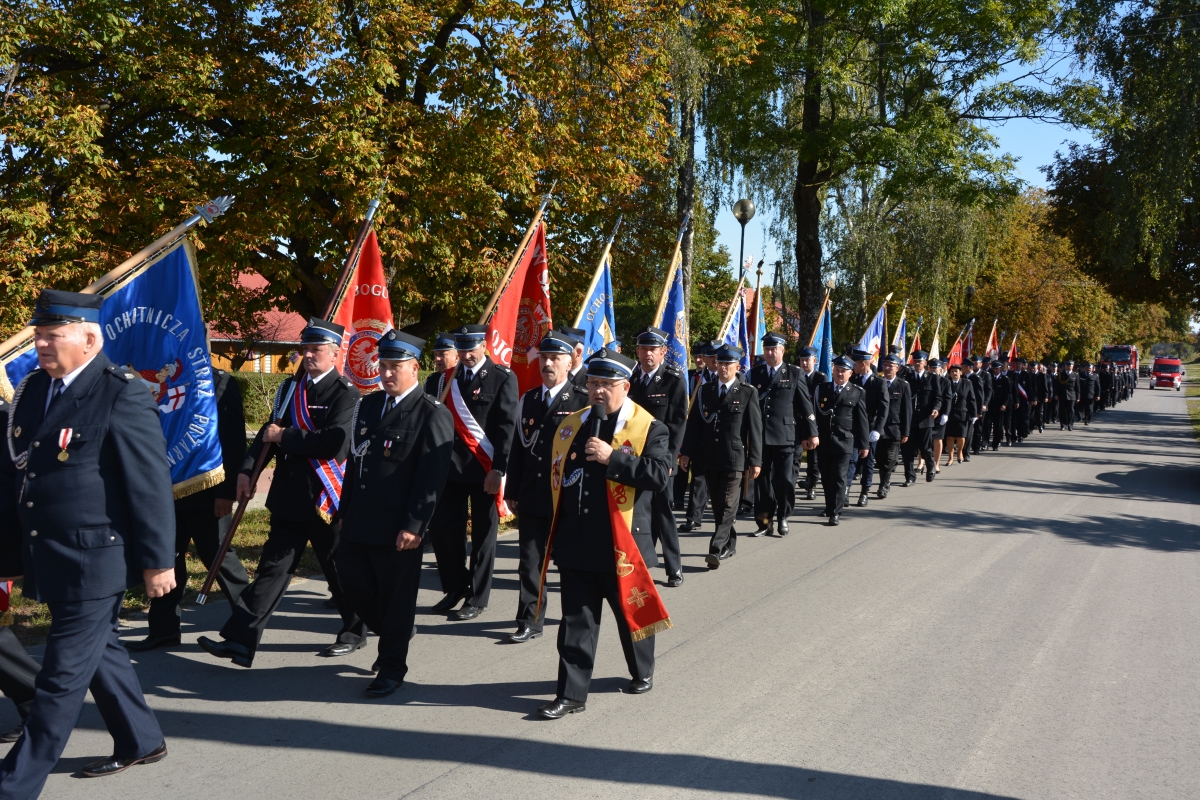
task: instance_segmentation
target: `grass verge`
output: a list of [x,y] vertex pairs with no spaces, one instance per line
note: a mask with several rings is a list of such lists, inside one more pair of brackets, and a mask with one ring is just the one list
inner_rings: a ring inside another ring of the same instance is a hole
[[1187,374],[1183,386],[1189,418],[1195,438],[1200,442],[1200,357],[1184,366],[1193,368],[1186,370]]

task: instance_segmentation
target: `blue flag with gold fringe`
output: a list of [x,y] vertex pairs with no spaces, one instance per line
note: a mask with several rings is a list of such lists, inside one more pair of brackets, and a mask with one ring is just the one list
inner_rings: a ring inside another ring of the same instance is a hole
[[[105,354],[116,364],[126,366],[138,374],[157,405],[167,445],[166,458],[169,465],[176,499],[218,484],[225,478],[218,434],[216,401],[205,323],[202,314],[193,254],[187,242],[182,242],[107,292],[100,312]],[[5,364],[7,376],[14,387],[38,364],[32,345]]]
[[666,362],[684,371],[688,370],[688,327],[682,269],[676,269],[661,320],[656,321],[657,326],[668,333],[668,340],[665,357]]
[[599,277],[596,281],[591,293],[585,300],[576,327],[584,331],[584,355],[585,359],[611,342],[616,338],[616,332],[611,273],[611,257],[606,257]]

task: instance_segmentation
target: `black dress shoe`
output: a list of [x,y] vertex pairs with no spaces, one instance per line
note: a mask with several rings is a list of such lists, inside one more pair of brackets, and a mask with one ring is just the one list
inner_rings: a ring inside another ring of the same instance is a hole
[[915,483],[915,479],[906,477],[905,481],[901,485],[902,488],[907,488]]
[[759,528],[751,534],[749,534],[750,538],[759,538],[770,532],[771,526],[769,522],[765,523],[766,524],[761,523]]
[[720,551],[718,556],[719,560],[723,561],[729,559],[735,555],[736,551],[726,547]]
[[543,718],[548,719],[560,719],[568,714],[579,713],[586,710],[586,703],[574,701],[563,698],[556,698],[553,702],[540,706],[537,710],[537,714]]
[[86,777],[97,777],[119,773],[135,765],[154,763],[162,760],[168,754],[165,740],[148,754],[137,758],[127,759],[120,759],[114,755],[91,763],[81,768],[81,774]]
[[857,504],[860,507],[867,507],[869,502],[867,493],[863,492],[858,499]]
[[653,678],[651,676],[644,679],[635,679],[631,680],[626,690],[626,693],[633,694],[643,694],[650,691],[653,687]]
[[886,498],[888,494],[888,489],[881,486],[877,491],[876,495],[877,499],[881,500]]
[[787,536],[790,532],[787,520],[782,519],[777,522],[777,534],[781,537]]
[[807,489],[806,492],[805,499],[810,501],[815,499],[815,489]]
[[511,643],[523,643],[542,636],[543,631],[534,629],[529,625],[525,624],[521,624],[515,633],[509,634],[508,638]]
[[701,527],[701,523],[684,522],[678,526],[678,532],[687,533],[697,530]]
[[936,473],[932,471],[931,471],[926,474],[926,481],[931,483],[934,479]]
[[481,614],[484,609],[467,604],[450,614],[451,620],[465,621],[477,618]]
[[323,650],[322,655],[326,657],[339,657],[348,655],[366,646],[366,640],[364,636],[364,639],[356,644],[336,642]]
[[338,608],[338,604],[334,598],[331,597],[324,600],[322,604],[323,608],[328,609],[335,610]]
[[828,508],[824,509],[820,512],[820,516],[824,517],[828,517],[830,514]]
[[684,581],[682,574],[676,574],[668,577],[666,585],[671,588],[679,587]]
[[238,643],[229,641],[218,641],[202,636],[197,639],[197,644],[208,653],[219,658],[231,659],[234,664],[247,668],[251,667],[254,655],[249,649]]
[[710,553],[705,556],[705,559],[708,569],[713,570],[717,569],[720,565],[720,558],[718,554],[714,553]]
[[24,733],[24,723],[10,730],[0,733],[0,743],[12,743],[18,741]]
[[447,594],[437,603],[431,608],[434,613],[447,613],[453,609],[465,596],[465,591],[460,591]]
[[132,652],[146,652],[161,647],[179,645],[181,642],[180,634],[160,636],[148,636],[143,640],[124,642],[123,644],[126,649]]
[[395,692],[402,685],[402,681],[377,675],[366,688],[364,692],[366,696],[374,698],[380,698],[388,696]]
[[837,514],[833,514],[829,519],[826,524],[828,526],[838,526],[840,523],[840,516]]

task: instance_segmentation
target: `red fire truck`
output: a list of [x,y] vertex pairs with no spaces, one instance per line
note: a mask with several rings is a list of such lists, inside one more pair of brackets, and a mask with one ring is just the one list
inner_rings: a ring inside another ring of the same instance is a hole
[[1101,348],[1100,363],[1106,364],[1110,367],[1126,367],[1132,370],[1136,379],[1138,374],[1139,356],[1137,347],[1133,345],[1103,345]]
[[1150,383],[1150,388],[1160,387],[1173,388],[1177,391],[1181,391],[1181,384],[1184,372],[1181,360],[1177,358],[1165,357],[1156,357],[1153,362]]

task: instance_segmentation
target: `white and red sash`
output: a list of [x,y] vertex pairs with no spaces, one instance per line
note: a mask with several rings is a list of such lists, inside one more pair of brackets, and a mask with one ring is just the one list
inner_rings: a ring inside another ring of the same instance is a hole
[[[485,474],[491,471],[494,448],[482,427],[475,418],[463,400],[457,380],[451,378],[449,395],[450,401],[447,406],[452,415],[456,432],[483,467]],[[500,491],[496,495],[496,505],[501,517],[512,515],[504,499],[504,479],[502,479]]]
[[[309,461],[322,485],[322,490],[317,502],[317,513],[327,523],[331,521],[334,514],[338,511],[345,472],[345,461],[325,460],[310,458]],[[303,374],[293,379],[295,388],[291,398],[292,424],[303,431],[315,431],[316,427],[309,414],[307,404],[307,379]]]

